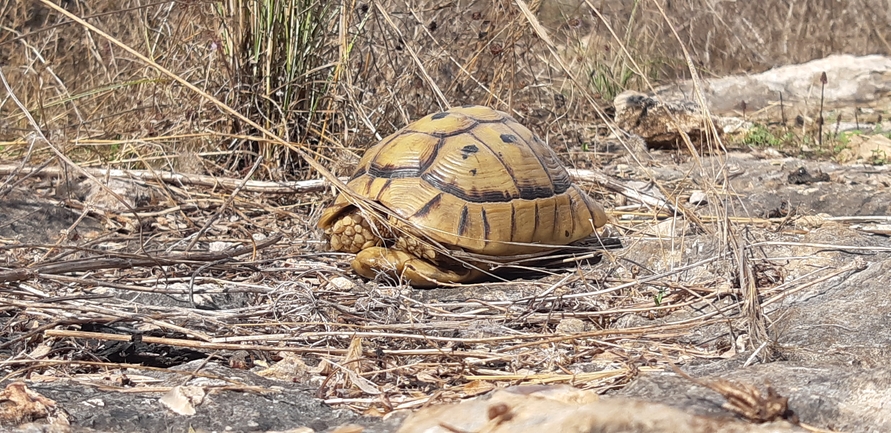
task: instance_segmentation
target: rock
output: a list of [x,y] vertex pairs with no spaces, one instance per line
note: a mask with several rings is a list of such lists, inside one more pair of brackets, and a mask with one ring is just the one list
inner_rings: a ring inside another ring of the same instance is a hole
[[[789,405],[804,423],[829,428],[833,431],[883,432],[891,430],[891,410],[888,406],[891,396],[888,391],[891,387],[891,369],[884,367],[872,369],[853,368],[806,361],[785,361],[742,367],[738,361],[724,360],[690,369],[693,375],[705,380],[720,377],[738,382],[763,385],[768,383],[785,397],[789,397]],[[675,375],[663,374],[643,374],[637,381],[616,394],[628,398],[662,402],[666,405],[703,416],[716,415],[725,401],[718,394],[704,387],[692,386],[690,382]],[[714,374],[715,370],[726,372]]]
[[649,148],[670,147],[687,148],[681,133],[686,134],[695,145],[704,142],[704,137],[708,134],[709,128],[701,111],[696,104],[684,101],[663,102],[638,92],[626,91],[617,96],[614,101],[615,111],[615,123],[619,128],[643,138]]
[[576,318],[564,318],[557,324],[556,329],[556,333],[569,334],[576,334],[584,332],[589,329],[584,321],[580,319]]
[[148,188],[138,182],[125,179],[110,178],[106,184],[101,186],[90,180],[86,179],[82,181],[85,192],[83,200],[85,204],[92,206],[100,210],[116,213],[125,213],[136,207],[150,198],[151,192]]
[[[823,91],[824,111],[842,107],[870,106],[881,102],[891,95],[891,57],[879,55],[858,56],[846,55],[832,55],[827,57],[800,64],[782,66],[757,74],[702,79],[702,89],[708,109],[714,114],[740,114],[744,111],[748,116],[772,119],[781,119],[780,95],[782,94],[786,119],[792,119],[797,114],[814,113],[813,103],[819,103],[821,87],[820,77],[825,71],[828,81]],[[656,88],[656,94],[668,100],[695,101],[692,81],[687,81]],[[851,114],[847,120],[855,120]],[[745,101],[745,111],[741,106]]]
[[707,204],[708,200],[707,195],[704,191],[700,190],[692,190],[689,200],[688,198],[689,203],[696,205],[702,205]]
[[830,182],[830,177],[827,173],[819,172],[812,174],[804,167],[800,167],[788,175],[787,179],[790,184],[803,185],[821,182]]
[[660,403],[618,398],[599,399],[595,392],[576,389],[567,385],[545,386],[526,385],[497,390],[491,394],[456,404],[427,407],[408,417],[396,433],[450,433],[455,431],[501,433],[526,431],[535,432],[585,433],[598,431],[659,432],[671,433],[740,432],[800,432],[807,431],[784,421],[756,424],[725,417],[694,415],[670,407]]
[[[891,189],[884,185],[891,185],[891,166],[862,166],[825,161],[806,161],[794,158],[783,158],[770,160],[754,159],[748,153],[729,153],[724,160],[707,156],[702,159],[702,166],[708,167],[723,164],[736,167],[737,174],[730,179],[730,185],[742,205],[729,208],[733,217],[765,217],[784,206],[797,215],[808,215],[822,213],[837,217],[852,216],[891,215]],[[652,170],[655,180],[668,190],[673,190],[675,182],[680,182],[671,171]],[[679,166],[681,173],[693,173],[694,182],[711,182],[707,176],[700,178],[696,174],[698,165],[693,161],[684,163]],[[813,178],[814,182],[801,184],[790,182],[789,176],[802,168]],[[825,181],[825,175],[829,176],[831,181]]]
[[849,164],[858,162],[872,164],[886,164],[891,163],[891,139],[883,135],[873,135],[869,136],[855,135],[850,137],[847,147],[840,152],[836,159],[840,162]]

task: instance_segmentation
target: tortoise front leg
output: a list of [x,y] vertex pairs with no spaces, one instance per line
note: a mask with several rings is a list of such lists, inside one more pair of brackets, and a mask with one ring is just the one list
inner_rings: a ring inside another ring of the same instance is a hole
[[440,283],[457,283],[468,282],[478,277],[480,272],[472,269],[465,269],[460,272],[440,268],[429,262],[403,251],[381,247],[370,247],[359,252],[351,264],[354,271],[358,274],[369,279],[374,279],[381,271],[395,278],[401,277],[409,282],[413,286],[419,288],[430,288],[435,287]]

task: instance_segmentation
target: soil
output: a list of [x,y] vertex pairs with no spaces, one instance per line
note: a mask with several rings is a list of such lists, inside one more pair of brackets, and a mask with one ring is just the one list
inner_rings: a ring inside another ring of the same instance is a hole
[[[704,168],[722,163],[734,168],[728,190],[740,199],[736,206],[728,207],[730,217],[748,216],[776,222],[745,226],[745,235],[756,254],[752,257],[766,276],[773,269],[778,280],[764,284],[799,288],[795,293],[763,306],[771,332],[770,358],[759,357],[743,326],[734,319],[697,327],[678,337],[679,344],[705,349],[717,356],[710,358],[696,357],[682,367],[699,380],[728,379],[762,388],[768,385],[789,399],[789,408],[806,424],[845,431],[882,431],[891,428],[891,412],[887,406],[890,373],[883,362],[891,354],[886,343],[891,337],[887,323],[891,306],[886,290],[891,283],[891,243],[885,235],[871,234],[856,217],[889,214],[891,172],[884,166],[844,165],[749,152],[702,159]],[[346,409],[320,403],[316,381],[281,382],[267,379],[214,360],[205,365],[204,358],[212,353],[199,350],[191,362],[187,352],[166,351],[174,370],[190,371],[203,366],[203,372],[220,375],[266,391],[212,391],[193,416],[176,415],[158,403],[158,393],[125,393],[118,387],[61,378],[26,379],[29,388],[52,400],[69,414],[75,431],[176,431],[192,428],[198,431],[278,431],[300,427],[329,432],[347,424],[362,425],[367,432],[393,431],[407,413],[399,410],[385,419],[367,418]],[[725,253],[722,241],[680,218],[674,218],[673,234],[674,250],[682,253],[682,259],[665,251],[667,238],[640,237],[620,251],[620,262],[639,265],[638,278]],[[666,370],[641,374],[619,390],[605,393],[604,398],[623,397],[675,407],[692,414],[713,417],[730,417],[719,394]],[[403,291],[404,296],[421,303],[481,301],[491,303],[523,298],[542,289],[519,281],[515,284]],[[671,191],[691,191],[703,179],[688,175],[696,164],[691,158],[679,163],[674,152],[652,152],[656,163],[630,178],[644,178],[648,175]],[[615,322],[616,329],[676,323],[699,314],[696,309],[680,309],[663,316],[627,315]],[[695,267],[683,275],[686,282],[709,281],[729,275],[721,268],[732,263],[718,260],[711,266]],[[123,293],[115,296],[150,305],[189,306],[163,295]],[[187,377],[161,371],[140,371],[139,375],[156,379],[156,386],[185,384]],[[212,308],[247,308],[250,299],[231,295],[211,301]],[[117,352],[164,352],[163,345],[127,349],[118,346]],[[711,194],[697,204],[699,216],[709,215]],[[485,328],[460,330],[455,336],[487,335]],[[578,363],[567,368],[579,372],[600,368],[595,364]],[[34,230],[32,242],[49,242],[53,237],[38,238],[48,230]],[[627,170],[618,159],[603,171]],[[70,217],[62,217],[60,227],[70,225]],[[29,209],[42,201],[32,199]],[[6,316],[7,327],[15,316]],[[802,167],[810,175],[802,179]],[[117,362],[135,362],[133,357]]]

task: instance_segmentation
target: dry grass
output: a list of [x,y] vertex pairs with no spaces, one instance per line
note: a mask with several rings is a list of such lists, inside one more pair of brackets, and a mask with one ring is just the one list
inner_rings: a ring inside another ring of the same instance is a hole
[[[390,3],[380,9],[349,3],[322,8],[322,3],[303,0],[294,4],[312,8],[326,26],[296,26],[314,39],[306,42],[311,55],[300,55],[277,30],[291,21],[250,26],[246,10],[233,0],[216,8],[203,3],[92,2],[73,11],[149,57],[290,140],[309,143],[328,166],[348,171],[351,158],[383,135],[447,103],[484,103],[513,111],[541,135],[558,138],[557,148],[568,152],[593,145],[592,119],[597,119],[589,100],[609,99],[622,88],[647,88],[644,78],[664,80],[690,75],[680,45],[669,29],[670,22],[690,52],[693,63],[706,75],[762,70],[778,64],[801,62],[839,51],[857,54],[891,51],[884,35],[891,33],[880,12],[888,8],[879,2],[802,1],[781,10],[778,2],[670,2],[666,20],[651,2],[530,2],[558,52],[576,78],[570,82],[512,1],[472,2],[464,9],[437,8],[434,2]],[[0,10],[9,31],[0,36],[0,64],[16,92],[49,135],[65,145],[66,153],[83,163],[143,169],[148,167],[228,175],[249,165],[253,154],[275,157],[260,173],[269,178],[311,175],[298,160],[260,142],[242,139],[255,131],[138,61],[36,2],[26,8],[13,1]],[[7,101],[0,106],[0,140],[16,144],[4,146],[7,158],[21,155],[25,137],[31,129],[17,108]],[[307,61],[296,65],[284,60],[297,57]],[[281,83],[272,83],[272,76],[289,78]],[[324,34],[321,27],[343,29]],[[440,88],[443,97],[436,96],[432,84]],[[306,14],[288,18],[298,23]]]
[[[705,279],[680,279],[680,241],[664,245],[665,270],[642,278],[618,254],[598,266],[521,284],[508,282],[476,286],[481,294],[437,301],[406,288],[371,284],[360,288],[342,286],[344,256],[318,253],[320,242],[311,222],[326,198],[312,193],[280,196],[242,190],[248,177],[277,180],[345,174],[365,147],[417,117],[452,104],[482,103],[511,112],[544,137],[576,168],[595,168],[617,157],[596,140],[610,129],[605,100],[626,87],[647,88],[648,81],[689,75],[679,41],[690,48],[690,61],[706,74],[763,69],[779,62],[805,60],[831,52],[890,52],[877,14],[843,14],[847,9],[879,9],[880,4],[806,1],[778,11],[775,2],[723,2],[708,10],[701,1],[672,2],[665,16],[650,2],[589,2],[559,9],[555,3],[493,0],[456,10],[425,2],[372,4],[299,2],[324,19],[304,26],[306,40],[248,46],[291,25],[282,23],[253,28],[238,1],[215,8],[210,3],[72,2],[72,12],[151,60],[147,62],[45,6],[0,5],[6,32],[0,34],[0,70],[25,109],[20,109],[7,94],[0,102],[0,158],[23,167],[70,158],[64,169],[92,167],[172,171],[233,178],[218,187],[156,182],[148,184],[160,198],[139,209],[100,212],[86,206],[113,234],[72,246],[66,237],[54,245],[24,245],[8,241],[1,251],[5,335],[3,371],[9,379],[36,371],[78,375],[87,364],[60,363],[37,356],[41,340],[53,344],[54,356],[77,362],[93,357],[83,338],[113,341],[113,335],[76,334],[88,326],[123,322],[161,338],[154,343],[212,351],[248,350],[259,360],[294,351],[318,366],[320,396],[332,404],[342,404],[373,414],[481,393],[502,384],[566,382],[600,391],[620,387],[642,370],[726,352],[727,346],[692,347],[681,335],[718,321],[749,330],[756,344],[770,344],[760,308],[796,290],[790,286],[757,284],[761,257],[751,256],[750,241],[737,236],[726,209],[712,204],[709,221],[680,206],[676,209],[701,230],[727,239],[712,261],[693,264],[726,270]],[[256,233],[285,233],[289,242],[237,257],[168,256],[169,251],[209,250],[211,241],[250,247]],[[95,258],[163,257],[172,260],[156,267],[90,269],[76,279],[46,269],[65,270]],[[614,224],[631,247],[665,210],[643,206],[612,213],[643,217]],[[649,326],[621,327],[623,317],[657,318],[694,307],[700,312],[685,320]],[[137,304],[104,297],[111,292],[172,297],[180,303]],[[213,296],[238,298],[232,307],[214,310],[193,308]],[[701,167],[713,179],[727,178],[723,167]],[[13,170],[8,184],[23,182],[26,170]],[[592,191],[607,201],[617,197],[591,185]],[[42,141],[26,115],[30,114],[49,142]],[[300,64],[277,63],[297,56],[306,61]],[[662,190],[671,199],[683,192]]]
[[[7,259],[19,264],[31,263],[30,273],[0,272],[8,294],[0,303],[7,317],[4,327],[9,339],[0,346],[12,355],[3,362],[6,378],[16,378],[31,372],[84,380],[94,368],[140,370],[130,359],[113,358],[110,362],[96,363],[90,340],[112,348],[115,341],[130,341],[126,329],[139,328],[144,344],[159,345],[173,351],[190,348],[227,360],[239,351],[248,351],[248,361],[277,361],[297,353],[299,362],[317,366],[313,369],[289,371],[293,378],[318,377],[319,396],[329,404],[344,405],[366,413],[379,414],[478,394],[499,386],[521,383],[566,383],[600,391],[619,388],[642,371],[665,369],[668,363],[716,357],[732,350],[733,341],[724,338],[712,345],[691,345],[684,337],[704,327],[723,323],[731,329],[744,329],[742,294],[717,276],[677,279],[692,269],[725,264],[729,253],[656,274],[627,278],[617,262],[531,281],[480,284],[456,291],[422,292],[403,287],[349,286],[341,265],[343,256],[312,252],[312,240],[301,227],[281,220],[287,211],[259,194],[245,193],[236,205],[238,218],[216,223],[211,238],[227,245],[219,252],[186,254],[165,252],[182,244],[192,230],[212,217],[227,197],[205,188],[189,188],[192,194],[201,195],[201,205],[181,198],[176,209],[156,209],[141,216],[155,222],[152,239],[118,236],[97,240],[99,245],[115,244],[115,251],[97,251],[92,243],[52,248],[13,244],[3,247]],[[765,304],[775,304],[807,283],[759,286]],[[257,232],[285,231],[290,241],[273,245],[261,238],[245,241]],[[125,227],[134,223],[131,214],[108,215],[110,223]],[[699,311],[683,319],[659,320],[679,311]],[[54,355],[46,359],[39,341],[51,342]],[[821,273],[823,278],[850,272],[850,268]],[[68,272],[90,273],[71,278]],[[116,292],[126,299],[110,298]]]

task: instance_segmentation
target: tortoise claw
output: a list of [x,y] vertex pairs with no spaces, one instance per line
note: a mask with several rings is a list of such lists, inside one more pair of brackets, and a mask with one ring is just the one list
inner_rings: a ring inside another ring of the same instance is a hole
[[365,278],[372,279],[383,273],[395,278],[401,278],[409,282],[415,288],[430,288],[435,287],[441,283],[456,283],[469,282],[477,277],[477,272],[467,268],[464,272],[457,272],[440,268],[431,263],[403,251],[379,247],[365,248],[357,254],[351,265],[354,271]]

